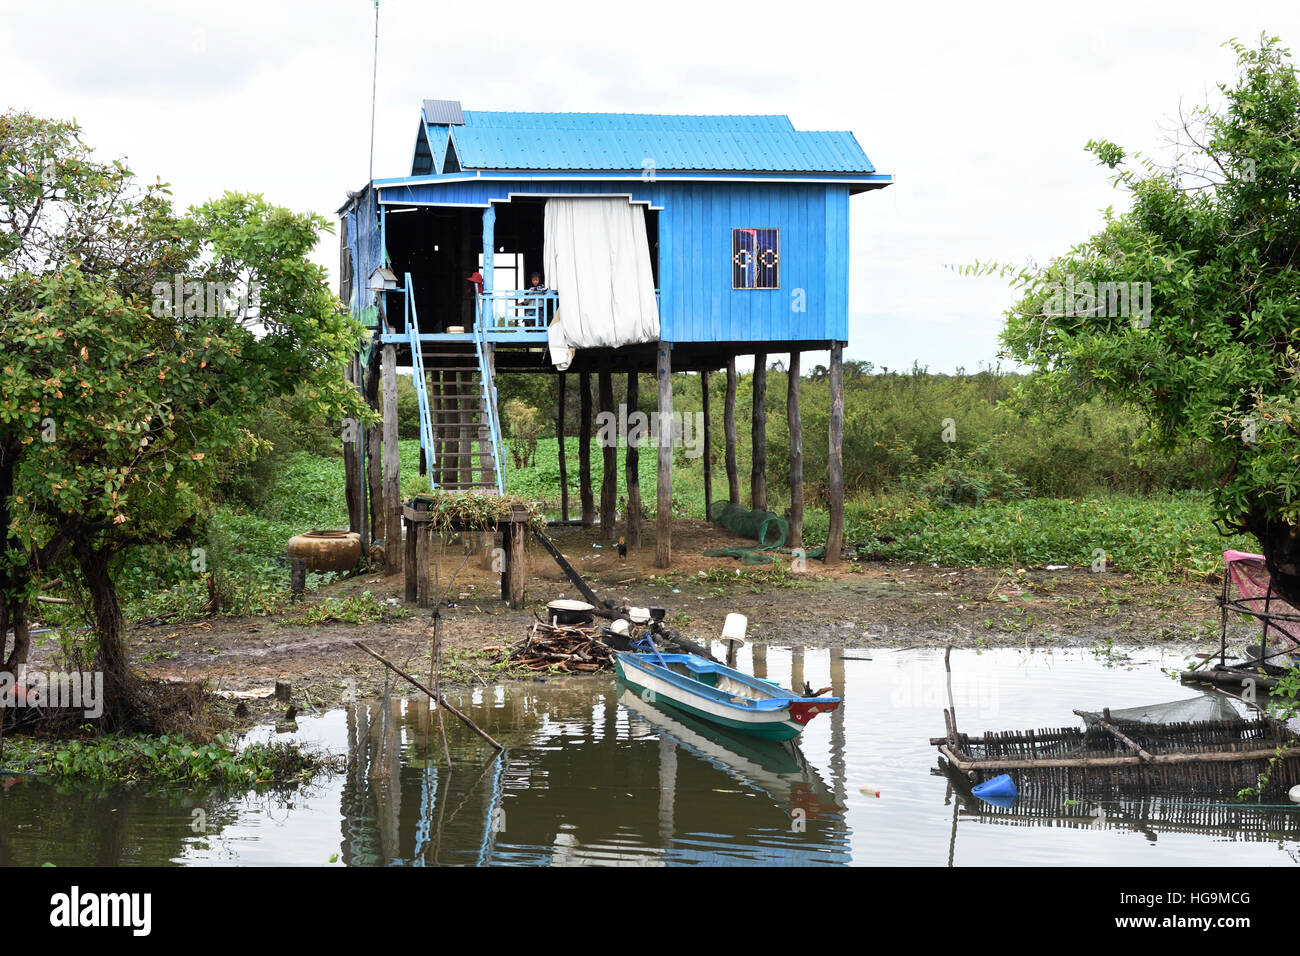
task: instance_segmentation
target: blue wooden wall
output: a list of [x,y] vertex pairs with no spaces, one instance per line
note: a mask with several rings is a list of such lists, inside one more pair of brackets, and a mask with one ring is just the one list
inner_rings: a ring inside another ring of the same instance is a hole
[[[381,187],[384,203],[430,203],[485,207],[490,202],[505,202],[511,193],[558,195],[627,194],[659,210],[659,271],[661,294],[661,339],[673,342],[736,341],[740,342],[847,341],[849,206],[848,186],[838,184],[574,180],[516,181],[474,179],[456,182]],[[731,235],[732,228],[780,228],[780,288],[773,290],[732,290]]]

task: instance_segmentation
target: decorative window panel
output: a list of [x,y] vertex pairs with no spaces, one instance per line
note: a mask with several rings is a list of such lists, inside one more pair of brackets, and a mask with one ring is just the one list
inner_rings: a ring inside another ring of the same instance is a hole
[[732,272],[734,289],[780,289],[780,243],[779,228],[738,228],[732,230]]

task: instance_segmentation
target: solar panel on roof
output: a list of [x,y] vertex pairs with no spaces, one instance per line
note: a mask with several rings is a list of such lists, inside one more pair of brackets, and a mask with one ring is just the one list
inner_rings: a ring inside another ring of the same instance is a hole
[[426,122],[432,125],[464,125],[464,118],[460,101],[425,99],[423,105]]

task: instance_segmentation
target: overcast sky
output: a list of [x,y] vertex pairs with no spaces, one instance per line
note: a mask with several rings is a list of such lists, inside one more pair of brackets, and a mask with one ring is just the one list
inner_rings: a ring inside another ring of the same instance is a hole
[[[1059,10],[1046,3],[764,4],[651,2],[435,4],[406,0],[382,0],[374,165],[376,177],[406,174],[422,98],[459,99],[467,109],[788,114],[798,129],[850,129],[880,171],[895,174],[896,184],[851,200],[850,357],[897,369],[919,362],[937,372],[995,362],[1001,317],[1012,297],[1001,280],[960,278],[944,266],[976,260],[1044,261],[1095,231],[1103,207],[1124,201],[1082,145],[1100,136],[1144,152],[1159,152],[1180,105],[1202,104],[1234,73],[1228,38],[1254,39],[1264,30],[1300,47],[1300,3],[1290,2],[1074,2]],[[170,182],[184,205],[230,190],[260,191],[272,202],[329,216],[368,177],[373,13],[371,0],[232,0],[210,3],[2,1],[0,21],[0,86],[7,106],[80,121],[87,141],[107,156],[125,156],[138,174]],[[316,258],[335,269],[338,241],[328,236]]]

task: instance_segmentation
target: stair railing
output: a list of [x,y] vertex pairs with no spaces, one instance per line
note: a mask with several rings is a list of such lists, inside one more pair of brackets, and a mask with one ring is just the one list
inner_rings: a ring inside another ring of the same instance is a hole
[[419,332],[418,315],[414,301],[414,292],[412,278],[409,272],[404,275],[405,287],[405,321],[410,341],[413,382],[416,391],[419,414],[419,428],[421,448],[431,491],[436,489],[435,473],[436,455],[426,378]]
[[504,481],[501,433],[497,410],[497,392],[491,364],[488,360],[487,319],[485,315],[485,296],[477,296],[476,319],[474,327],[474,342],[482,392],[485,416],[487,420],[495,470],[495,478],[498,494],[504,495]]

